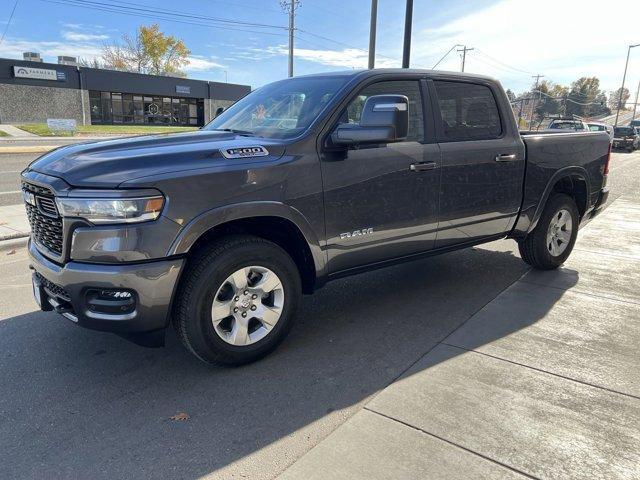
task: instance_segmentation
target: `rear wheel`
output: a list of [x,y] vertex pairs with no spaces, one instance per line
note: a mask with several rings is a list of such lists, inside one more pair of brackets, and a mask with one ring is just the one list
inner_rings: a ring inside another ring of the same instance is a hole
[[202,361],[213,364],[240,365],[257,360],[272,351],[286,336],[292,326],[301,294],[301,283],[296,265],[285,251],[271,242],[253,236],[235,236],[222,239],[199,252],[190,261],[177,294],[174,312],[174,325],[184,345]]
[[564,263],[569,256],[574,246],[577,236],[579,221],[579,213],[573,198],[565,194],[556,193],[550,197],[535,229],[519,242],[519,249],[522,259],[534,268],[546,270],[557,268]]

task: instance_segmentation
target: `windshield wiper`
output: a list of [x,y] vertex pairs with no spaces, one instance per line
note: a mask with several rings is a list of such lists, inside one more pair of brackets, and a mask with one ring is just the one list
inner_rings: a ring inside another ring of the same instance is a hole
[[255,136],[255,133],[251,131],[237,129],[225,128],[220,128],[216,129],[209,129],[212,131],[224,131],[234,133],[238,135],[247,136]]

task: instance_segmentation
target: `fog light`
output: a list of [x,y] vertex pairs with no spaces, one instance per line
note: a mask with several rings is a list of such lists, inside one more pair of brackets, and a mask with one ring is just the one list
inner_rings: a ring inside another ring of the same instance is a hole
[[136,293],[130,290],[120,289],[91,289],[87,290],[85,299],[89,310],[94,313],[98,313],[108,315],[118,315],[129,314],[135,311],[136,305]]

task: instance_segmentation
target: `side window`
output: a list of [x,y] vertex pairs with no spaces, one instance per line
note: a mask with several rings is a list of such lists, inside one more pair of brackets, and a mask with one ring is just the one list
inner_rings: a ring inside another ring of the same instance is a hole
[[498,108],[492,92],[487,86],[460,82],[434,81],[442,120],[442,128],[445,141],[461,141],[495,139],[503,133]]
[[409,100],[409,121],[407,141],[424,141],[424,118],[422,100],[419,81],[388,81],[376,83],[365,87],[354,100],[350,103],[341,119],[341,123],[346,123],[359,124],[364,104],[367,98],[374,95],[389,94],[398,94],[407,96]]

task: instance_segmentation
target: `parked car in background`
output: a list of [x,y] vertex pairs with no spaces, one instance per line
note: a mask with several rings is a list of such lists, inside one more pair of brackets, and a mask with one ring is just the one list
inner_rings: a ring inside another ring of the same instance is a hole
[[560,118],[558,119],[553,119],[549,125],[547,129],[558,130],[564,130],[571,131],[586,132],[590,131],[589,126],[584,121],[577,119],[566,119]]
[[186,348],[204,362],[237,365],[256,360],[274,349],[291,330],[302,293],[310,294],[331,280],[392,264],[469,247],[507,237],[517,241],[523,261],[539,269],[557,269],[571,254],[580,226],[597,214],[606,202],[610,144],[605,132],[519,132],[507,96],[497,80],[474,75],[405,69],[380,69],[295,77],[269,84],[247,95],[199,131],[182,134],[139,137],[65,146],[41,156],[22,173],[22,189],[31,227],[29,245],[35,298],[43,310],[54,310],[82,327],[113,332],[150,347],[163,344],[165,329],[172,323]]
[[632,120],[629,125],[629,126],[634,127],[640,127],[640,120]]
[[614,137],[614,130],[613,126],[607,124],[596,122],[590,122],[587,124],[590,131],[605,131],[609,136],[611,141],[613,141]]
[[637,132],[635,128],[630,126],[614,127],[614,132],[613,149],[622,149],[631,152],[637,149],[640,137]]

